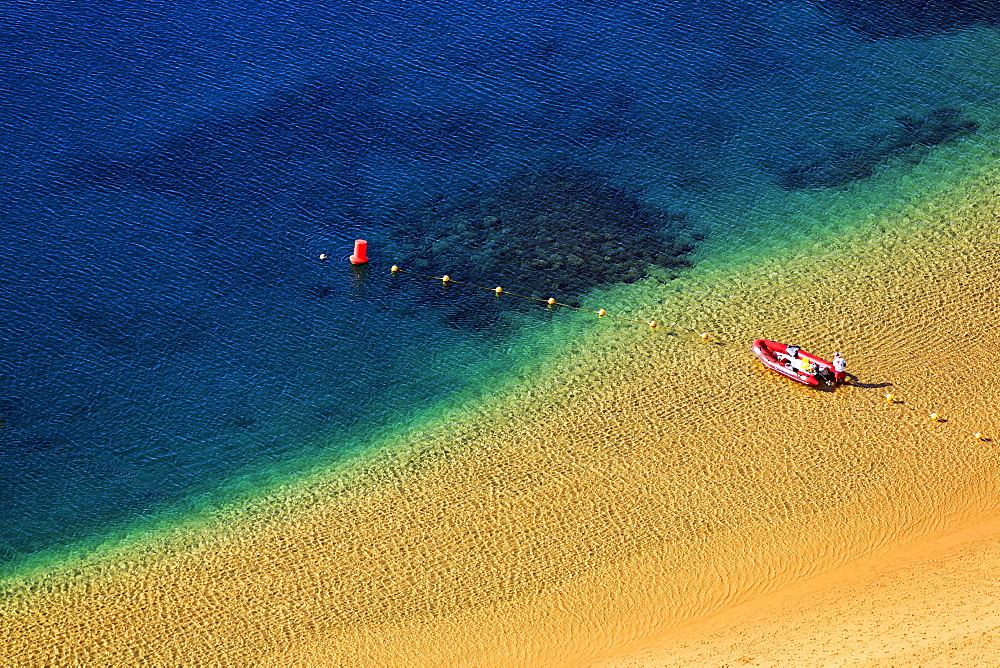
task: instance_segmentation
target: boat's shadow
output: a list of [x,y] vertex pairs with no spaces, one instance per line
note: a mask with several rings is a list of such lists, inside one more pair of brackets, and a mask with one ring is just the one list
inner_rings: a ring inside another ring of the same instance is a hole
[[[894,386],[891,382],[873,383],[867,383],[859,382],[858,378],[851,374],[847,374],[847,381],[843,384],[864,389],[876,389],[890,387]],[[834,392],[839,386],[828,383],[824,383],[814,388],[819,391],[826,392]]]
[[852,386],[859,387],[865,389],[877,389],[882,388],[891,387],[894,385],[890,382],[874,383],[860,383],[857,377],[851,374],[847,374],[847,378]]

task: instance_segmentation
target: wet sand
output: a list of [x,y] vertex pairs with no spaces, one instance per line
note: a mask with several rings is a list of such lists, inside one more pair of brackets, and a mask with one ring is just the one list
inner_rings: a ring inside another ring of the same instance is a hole
[[[834,569],[873,551],[960,528],[997,509],[998,440],[973,440],[974,431],[1000,440],[997,313],[1000,308],[997,178],[985,174],[858,231],[773,261],[731,272],[695,272],[682,291],[650,284],[630,288],[631,315],[675,324],[679,330],[712,332],[710,341],[605,319],[536,377],[504,398],[417,433],[394,451],[302,485],[207,527],[72,573],[37,580],[4,603],[0,656],[3,664],[256,662],[271,665],[321,661],[347,665],[497,665],[600,661],[631,655],[683,624]],[[749,351],[749,341],[760,336],[797,343],[820,355],[843,352],[858,383],[831,392],[810,390],[765,370]]]

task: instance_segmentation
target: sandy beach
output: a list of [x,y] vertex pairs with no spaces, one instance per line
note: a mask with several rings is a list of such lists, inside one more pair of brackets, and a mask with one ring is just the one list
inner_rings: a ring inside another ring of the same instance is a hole
[[[532,379],[500,399],[412,435],[405,445],[331,475],[317,477],[259,507],[241,510],[188,536],[28,584],[11,594],[3,609],[0,656],[4,665],[221,663],[374,665],[719,664],[894,662],[896,666],[982,655],[997,644],[992,586],[977,575],[995,571],[1000,396],[996,280],[1000,256],[997,178],[984,172],[944,195],[916,202],[888,218],[753,269],[694,273],[679,292],[651,282],[630,287],[631,317],[653,317],[682,333],[605,320]],[[835,391],[814,391],[767,372],[749,351],[749,342],[760,336],[798,344],[825,357],[843,351],[856,382]],[[970,653],[949,655],[951,642],[963,643]]]
[[1000,654],[1000,606],[997,595],[1000,560],[1000,516],[994,515],[942,536],[924,536],[910,545],[881,550],[832,571],[795,584],[672,631],[650,647],[600,663],[604,666],[681,666],[875,665],[918,666],[993,665]]

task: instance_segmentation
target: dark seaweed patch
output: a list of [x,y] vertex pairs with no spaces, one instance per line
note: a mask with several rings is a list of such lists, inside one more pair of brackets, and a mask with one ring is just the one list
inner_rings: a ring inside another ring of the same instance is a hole
[[[301,205],[326,207],[329,200],[345,201],[352,186],[357,186],[356,156],[363,150],[371,123],[367,92],[362,82],[347,76],[336,82],[311,81],[295,89],[282,92],[266,103],[243,114],[212,118],[159,142],[141,145],[134,152],[114,154],[98,153],[78,158],[53,178],[62,188],[67,184],[84,183],[117,191],[124,187],[197,196],[188,200],[202,203],[212,211],[272,203],[282,189],[273,185],[275,173],[298,179],[300,165],[309,165],[314,176],[321,163],[324,177],[295,189]],[[340,161],[316,160],[333,152],[346,158]]]
[[81,301],[65,308],[67,319],[88,338],[99,343],[108,354],[115,356],[136,356],[150,359],[160,354],[180,354],[204,344],[210,337],[214,324],[200,321],[179,309],[126,303],[106,303]]
[[336,289],[332,286],[328,284],[316,284],[306,288],[306,294],[310,297],[316,299],[326,299],[335,296],[337,293]]
[[[491,187],[450,197],[439,196],[422,206],[398,213],[396,224],[398,244],[403,252],[398,264],[410,269],[438,274],[448,273],[456,279],[488,286],[495,286],[541,298],[556,297],[561,301],[570,300],[597,286],[621,282],[630,283],[647,276],[652,266],[659,266],[672,278],[690,264],[687,257],[701,236],[690,231],[685,216],[649,206],[593,171],[566,166],[552,166],[521,172]],[[468,314],[451,313],[447,320],[466,329]],[[430,293],[425,297],[432,302],[441,300]]]
[[963,28],[979,22],[994,24],[1000,21],[1000,4],[990,0],[812,0],[829,13],[839,22],[862,34],[874,38],[915,36]]
[[258,422],[256,418],[251,417],[244,415],[239,415],[231,417],[230,422],[234,428],[241,430],[247,430],[257,425]]
[[892,157],[907,154],[915,160],[919,160],[916,149],[943,144],[977,132],[979,127],[975,121],[963,118],[959,111],[951,108],[939,108],[922,117],[910,116],[897,117],[893,126],[887,128],[884,133],[870,136],[852,145],[835,147],[823,153],[808,155],[795,164],[777,169],[781,187],[788,190],[839,186],[872,176],[880,163]]
[[12,422],[15,418],[20,416],[24,412],[23,403],[20,399],[5,393],[5,396],[0,396],[0,425]]

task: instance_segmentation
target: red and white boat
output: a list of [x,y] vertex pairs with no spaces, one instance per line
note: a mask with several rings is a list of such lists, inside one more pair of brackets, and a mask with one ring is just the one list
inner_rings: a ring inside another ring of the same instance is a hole
[[[811,386],[818,386],[822,380],[829,383],[833,376],[833,364],[828,361],[796,348],[794,357],[788,354],[789,345],[763,339],[758,339],[753,342],[752,349],[756,356],[769,368],[798,382]],[[812,373],[809,369],[811,363],[817,367],[817,373]]]

